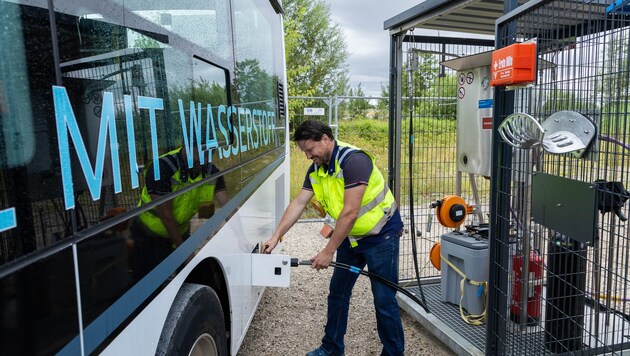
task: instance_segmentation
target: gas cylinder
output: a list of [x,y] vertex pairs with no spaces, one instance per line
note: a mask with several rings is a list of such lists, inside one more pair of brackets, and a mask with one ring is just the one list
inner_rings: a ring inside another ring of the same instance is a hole
[[[526,305],[527,315],[527,325],[536,325],[540,322],[541,314],[541,306],[543,287],[543,260],[541,256],[536,253],[531,253],[529,259],[529,285]],[[520,322],[520,318],[523,307],[520,303],[521,301],[521,294],[524,290],[524,282],[522,278],[522,264],[523,256],[520,254],[514,254],[512,262],[512,275],[510,317],[516,323]]]

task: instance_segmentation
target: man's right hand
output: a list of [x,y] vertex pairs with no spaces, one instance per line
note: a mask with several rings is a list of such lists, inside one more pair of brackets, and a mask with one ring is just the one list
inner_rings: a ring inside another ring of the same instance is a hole
[[271,238],[263,244],[264,249],[263,252],[265,254],[270,254],[277,245],[279,241],[279,239],[273,237]]

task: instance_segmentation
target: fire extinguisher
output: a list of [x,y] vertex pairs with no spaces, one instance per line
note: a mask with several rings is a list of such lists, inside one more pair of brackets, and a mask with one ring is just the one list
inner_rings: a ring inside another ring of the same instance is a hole
[[[541,317],[541,307],[543,284],[543,280],[542,276],[543,270],[543,260],[541,256],[536,253],[531,253],[529,260],[529,282],[526,306],[527,314],[527,325],[537,325]],[[512,262],[512,277],[510,314],[511,320],[517,323],[520,322],[520,318],[523,307],[521,304],[521,294],[524,288],[522,277],[522,260],[523,256],[520,254],[514,254]]]

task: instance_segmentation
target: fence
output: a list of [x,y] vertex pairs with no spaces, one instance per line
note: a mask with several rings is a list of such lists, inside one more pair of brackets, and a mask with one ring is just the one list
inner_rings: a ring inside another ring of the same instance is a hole
[[[400,150],[404,153],[396,164],[400,173],[399,192],[397,199],[405,227],[401,243],[399,279],[404,283],[415,278],[413,251],[411,235],[415,228],[417,239],[417,250],[421,277],[425,278],[438,277],[440,272],[431,265],[429,255],[431,248],[448,229],[437,223],[430,204],[447,195],[458,194],[463,196],[469,204],[477,206],[477,211],[472,224],[488,223],[489,201],[489,182],[488,178],[470,176],[457,171],[456,164],[456,128],[455,124],[456,84],[453,79],[454,71],[442,68],[437,61],[431,60],[431,66],[426,65],[424,69],[438,74],[433,78],[423,81],[424,91],[415,91],[416,96],[411,99],[405,97],[401,119],[403,129],[400,138]],[[289,108],[293,110],[291,122],[294,126],[307,119],[321,120],[331,126],[337,139],[354,144],[376,155],[378,167],[384,175],[393,179],[395,172],[390,171],[388,159],[390,147],[389,136],[391,129],[388,121],[389,97],[330,96],[326,97],[289,97]],[[301,185],[307,162],[300,154],[299,150],[294,150],[298,158],[292,158],[292,185]],[[461,53],[466,51],[479,50],[478,46],[460,46],[456,49]],[[408,155],[410,133],[414,141],[411,163]],[[314,213],[303,215],[305,221],[319,221]],[[409,131],[410,114],[413,116],[412,132]],[[300,188],[292,187],[294,196]],[[296,113],[295,106],[300,108]],[[415,48],[421,48],[415,43]],[[445,94],[440,96],[435,93]]]
[[504,103],[494,114],[498,124],[514,113],[529,114],[547,128],[544,139],[552,137],[554,123],[566,122],[565,130],[571,131],[584,123],[578,134],[594,133],[589,147],[571,154],[553,154],[554,144],[546,144],[540,149],[526,150],[513,147],[497,137],[495,155],[502,158],[495,162],[493,226],[491,243],[490,290],[486,352],[490,354],[591,354],[616,353],[629,347],[627,336],[630,325],[628,298],[630,247],[626,218],[628,193],[625,188],[629,174],[628,128],[629,26],[627,12],[606,9],[608,1],[538,1],[517,9],[498,22],[497,42],[501,48],[516,42],[536,40],[539,67],[536,86],[510,91],[500,88],[496,91],[496,101]]

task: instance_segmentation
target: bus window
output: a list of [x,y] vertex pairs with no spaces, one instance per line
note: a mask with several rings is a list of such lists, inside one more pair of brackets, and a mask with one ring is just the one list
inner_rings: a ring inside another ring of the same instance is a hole
[[[272,28],[276,27],[278,19],[265,1],[249,0],[235,0],[233,6],[236,67],[235,87],[238,93],[235,99],[240,109],[237,118],[243,128],[241,138],[242,156],[243,162],[248,164],[244,167],[242,180],[248,179],[265,165],[276,158],[283,152],[275,149],[284,145],[284,118],[280,117],[278,107],[278,78],[274,76],[276,63],[282,63],[283,53],[274,51],[270,49],[283,47],[277,37],[273,37],[274,33]],[[272,151],[261,159],[252,160],[264,153]]]
[[[212,0],[183,0],[179,1],[159,0],[148,1],[138,0],[116,0],[132,12],[174,34],[186,39],[188,46],[195,46],[195,52],[203,51],[203,56],[216,63],[218,57],[226,62],[232,62],[232,45],[230,33],[229,2]],[[134,25],[127,23],[131,28]],[[211,52],[206,49],[211,49]]]
[[55,147],[50,139],[49,132],[54,132],[52,121],[50,86],[53,82],[55,72],[50,35],[48,11],[43,7],[22,5],[1,1],[0,12],[4,25],[0,33],[0,121],[2,126],[0,144],[1,189],[0,248],[0,264],[6,263],[57,241],[65,235],[69,225],[69,214],[60,209],[62,193],[58,178],[58,161],[55,157]]
[[[65,209],[74,208],[76,212],[76,229],[80,231],[98,224],[112,209],[133,210],[139,203],[144,166],[156,157],[181,145],[181,119],[169,113],[178,111],[170,106],[169,88],[184,85],[192,70],[188,56],[170,46],[168,35],[146,30],[141,32],[117,24],[122,19],[112,19],[84,8],[77,16],[61,13],[56,14],[59,41],[61,80],[62,89],[54,90],[55,106],[54,110],[57,120],[57,134],[60,140],[58,151],[63,160],[63,150],[67,150],[72,176],[62,171],[64,191]],[[65,122],[59,123],[59,117],[68,117]],[[62,170],[69,167],[62,162]]]

